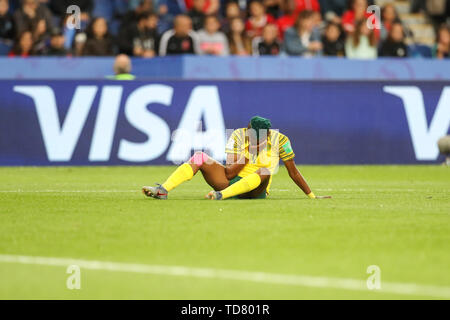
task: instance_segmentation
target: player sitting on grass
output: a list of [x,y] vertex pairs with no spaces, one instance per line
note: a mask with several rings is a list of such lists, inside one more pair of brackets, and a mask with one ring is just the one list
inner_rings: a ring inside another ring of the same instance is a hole
[[252,118],[248,127],[235,130],[232,134],[226,146],[227,160],[225,166],[202,152],[196,152],[190,160],[177,168],[173,174],[161,185],[154,187],[143,187],[143,192],[146,196],[161,199],[167,199],[168,193],[182,183],[191,179],[200,170],[206,182],[215,190],[207,193],[206,198],[213,200],[221,200],[236,197],[240,199],[264,199],[268,193],[273,175],[278,168],[279,159],[283,160],[291,178],[303,191],[310,198],[329,198],[329,196],[321,197],[315,196],[297,168],[294,161],[294,154],[289,140],[286,136],[271,128],[271,122],[267,119],[257,116]]

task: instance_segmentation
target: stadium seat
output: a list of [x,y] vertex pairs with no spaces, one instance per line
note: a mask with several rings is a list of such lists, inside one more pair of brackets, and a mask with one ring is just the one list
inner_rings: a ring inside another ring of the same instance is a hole
[[129,9],[129,4],[130,6],[129,0],[113,0],[114,4],[114,13],[117,14],[122,15],[126,14]]
[[4,56],[8,55],[12,48],[12,45],[10,45],[0,41],[0,56]]
[[111,21],[113,17],[114,13],[114,2],[110,0],[96,0],[94,5],[93,14],[96,17],[104,17],[107,21]]
[[60,17],[56,16],[52,16],[52,20],[53,26],[61,26],[62,22]]
[[120,0],[96,0],[94,5],[93,14],[95,16],[100,16],[105,18],[109,21],[115,18],[115,14],[124,15],[128,10],[128,1]]
[[411,45],[408,47],[409,51],[409,56],[412,57],[416,57],[431,58],[432,56],[432,51],[430,47],[426,45],[418,44],[413,44],[415,45]]
[[109,21],[108,28],[109,26],[109,32],[114,35],[117,35],[119,31],[120,25],[120,21],[119,21],[116,19],[111,19],[113,20]]

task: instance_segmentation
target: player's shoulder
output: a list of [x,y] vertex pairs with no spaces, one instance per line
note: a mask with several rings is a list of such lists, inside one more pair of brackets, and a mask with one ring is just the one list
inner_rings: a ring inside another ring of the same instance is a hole
[[240,137],[245,136],[247,128],[238,128],[233,131],[232,136],[236,136]]
[[295,156],[289,138],[285,135],[279,132],[275,133],[276,137],[274,137],[275,141],[275,143],[278,143],[279,149],[279,157],[284,161],[292,160]]
[[246,131],[245,133],[246,128],[237,128],[239,129],[235,129],[228,137],[229,143],[243,143],[245,140]]
[[289,139],[286,135],[282,133],[277,130],[275,130],[271,129],[270,131],[273,138],[274,139],[279,141],[280,143],[289,141]]

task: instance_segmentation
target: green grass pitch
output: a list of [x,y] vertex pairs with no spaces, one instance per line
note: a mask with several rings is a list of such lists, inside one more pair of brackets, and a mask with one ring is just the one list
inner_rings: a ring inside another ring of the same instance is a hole
[[0,255],[14,255],[67,258],[153,265],[219,269],[319,277],[366,280],[368,265],[380,266],[382,290],[378,292],[331,287],[320,287],[226,279],[81,269],[81,290],[66,289],[67,269],[62,266],[0,262],[0,299],[124,299],[317,299],[396,299],[437,298],[426,294],[401,294],[383,291],[383,283],[413,284],[442,287],[448,294],[450,285],[450,169],[439,166],[300,166],[301,171],[316,194],[333,195],[332,200],[310,200],[291,182],[283,166],[275,177],[270,198],[266,200],[240,200],[214,201],[202,200],[209,189],[200,174],[170,193],[168,202],[145,198],[141,193],[140,186],[164,181],[174,167],[4,168],[0,168]]

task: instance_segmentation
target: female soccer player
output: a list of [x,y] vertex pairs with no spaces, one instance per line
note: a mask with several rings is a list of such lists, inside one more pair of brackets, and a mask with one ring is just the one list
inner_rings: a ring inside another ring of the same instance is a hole
[[269,191],[273,175],[278,169],[279,159],[283,160],[291,178],[310,199],[322,198],[332,198],[328,196],[315,196],[295,165],[294,154],[289,140],[286,136],[271,128],[271,122],[267,119],[257,116],[252,118],[248,127],[235,130],[232,134],[226,146],[227,160],[225,166],[202,152],[196,152],[190,160],[177,168],[163,184],[155,187],[143,187],[142,191],[146,196],[158,199],[168,199],[168,193],[182,183],[189,180],[200,170],[205,180],[214,190],[205,195],[207,199],[216,200],[222,200],[235,197],[239,199],[264,199]]

